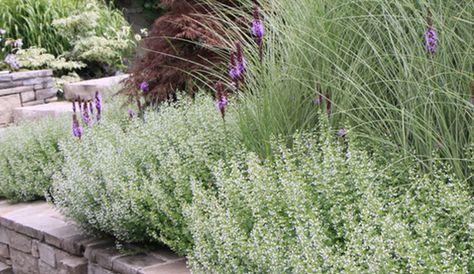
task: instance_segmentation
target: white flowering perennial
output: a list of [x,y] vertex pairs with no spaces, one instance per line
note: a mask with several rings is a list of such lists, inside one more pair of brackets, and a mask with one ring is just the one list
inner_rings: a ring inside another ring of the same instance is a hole
[[[169,106],[162,106],[158,113],[150,112],[145,113],[145,124],[140,118],[134,118],[129,126],[123,128],[122,125],[105,122],[85,134],[80,141],[72,139],[60,145],[66,157],[62,172],[56,176],[53,195],[56,205],[68,216],[82,223],[86,228],[90,228],[114,235],[119,241],[146,241],[163,242],[181,254],[188,253],[191,249],[192,238],[181,209],[191,203],[192,197],[190,178],[196,178],[209,184],[213,181],[209,167],[234,151],[238,140],[236,132],[224,126],[221,117],[214,111],[212,98],[198,97],[195,103],[185,100]],[[228,124],[233,120],[229,117]]]
[[407,171],[397,170],[405,165],[383,166],[377,164],[366,154],[349,145],[349,154],[326,132],[319,137],[313,134],[307,134],[297,138],[292,149],[288,149],[282,144],[274,143],[273,147],[279,147],[274,160],[262,162],[253,154],[227,162],[222,161],[212,170],[216,181],[212,187],[202,180],[192,179],[193,202],[185,211],[194,242],[194,247],[190,262],[195,273],[468,273],[473,270],[474,233],[468,224],[473,224],[474,206],[468,192],[463,187],[464,182],[456,181],[447,168],[441,168],[439,172],[424,175],[418,170],[410,167]]
[[58,140],[68,135],[69,131],[69,123],[64,119],[44,120],[24,123],[19,126],[13,126],[6,129],[1,133],[0,146],[0,197],[8,198],[13,201],[26,201],[33,200],[44,197],[52,183],[52,177],[53,173],[60,169],[62,162],[62,156],[59,150],[58,144]]

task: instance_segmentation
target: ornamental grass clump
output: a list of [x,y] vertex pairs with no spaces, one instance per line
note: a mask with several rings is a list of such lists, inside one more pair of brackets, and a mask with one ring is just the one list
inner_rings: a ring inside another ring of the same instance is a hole
[[[189,258],[194,273],[417,273],[471,273],[474,269],[472,259],[474,243],[473,226],[474,222],[472,198],[466,189],[463,181],[458,179],[448,167],[438,164],[433,165],[434,173],[424,173],[417,168],[415,163],[387,154],[375,156],[360,150],[358,143],[345,140],[346,144],[324,125],[320,127],[322,134],[309,133],[299,134],[294,138],[293,147],[288,149],[285,140],[272,140],[273,160],[263,160],[253,153],[245,153],[225,161],[219,161],[213,169],[214,184],[209,187],[204,181],[194,178],[192,182],[193,202],[185,211],[194,242],[194,249]],[[385,164],[380,164],[372,158],[384,157]],[[390,156],[392,161],[388,166],[386,161]]]
[[[438,158],[449,164],[460,178],[470,178],[464,149],[474,135],[472,124],[474,113],[470,103],[470,85],[474,78],[473,69],[474,37],[472,33],[472,1],[423,1],[409,0],[391,1],[301,0],[296,4],[292,1],[275,0],[271,2],[261,1],[259,6],[265,16],[265,48],[272,49],[265,52],[265,62],[259,64],[258,49],[247,41],[252,41],[256,38],[246,28],[237,35],[244,47],[249,68],[245,84],[240,89],[244,95],[240,96],[239,123],[246,145],[263,157],[271,157],[270,136],[282,135],[290,140],[295,132],[313,128],[317,122],[318,103],[324,102],[334,128],[343,127],[346,121],[355,126],[351,131],[355,134],[391,147],[408,157],[415,157],[428,170]],[[227,7],[217,8],[216,14],[223,14],[222,18],[245,16],[245,12]],[[320,82],[321,90],[315,99],[314,85]],[[228,28],[239,30],[239,24],[232,24]],[[437,148],[440,154],[432,153]]]
[[29,201],[39,199],[43,199],[48,192],[52,182],[52,175],[61,168],[63,158],[58,145],[59,140],[68,136],[69,131],[67,119],[63,118],[58,118],[24,123],[18,126],[12,126],[4,130],[0,134],[0,197],[6,198],[13,201]]
[[[56,206],[67,216],[77,221],[86,228],[111,234],[122,242],[159,242],[164,243],[180,254],[189,253],[192,247],[192,238],[181,211],[193,201],[190,181],[194,179],[199,180],[210,186],[213,180],[210,167],[219,160],[233,156],[239,143],[239,133],[235,130],[234,111],[230,108],[226,108],[226,127],[223,126],[221,117],[214,111],[215,103],[212,98],[198,96],[193,104],[190,99],[180,98],[179,102],[161,106],[159,112],[146,112],[146,122],[140,119],[128,119],[128,126],[122,128],[121,124],[104,122],[90,131],[86,131],[79,143],[72,137],[61,144],[65,159],[62,169],[55,177],[53,196]],[[130,117],[136,116],[131,112]]]

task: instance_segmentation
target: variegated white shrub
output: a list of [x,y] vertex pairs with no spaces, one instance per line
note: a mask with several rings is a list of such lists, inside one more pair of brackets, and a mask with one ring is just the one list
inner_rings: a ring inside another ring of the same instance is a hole
[[[86,227],[114,235],[121,241],[144,241],[163,242],[181,254],[190,252],[192,239],[181,209],[192,201],[190,182],[192,178],[203,181],[210,186],[213,181],[209,166],[213,165],[220,159],[230,158],[239,143],[239,136],[232,126],[226,127],[211,98],[198,97],[194,103],[187,100],[161,107],[159,112],[146,112],[145,122],[136,118],[126,127],[113,123],[105,123],[86,133],[81,140],[70,140],[60,144],[65,156],[62,172],[55,177],[53,197],[56,205],[68,216],[76,220]],[[232,111],[227,113],[226,122],[232,124]]]
[[59,150],[58,144],[58,140],[67,136],[70,131],[69,124],[66,119],[47,119],[45,120],[22,123],[21,125],[9,127],[3,131],[0,136],[0,196],[15,201],[24,201],[33,200],[44,197],[48,190],[52,182],[52,176],[55,171],[59,170],[62,163],[62,156]]
[[273,160],[262,161],[252,153],[243,158],[239,157],[229,161],[222,161],[212,169],[216,184],[212,187],[198,178],[192,179],[193,202],[185,211],[194,242],[194,247],[190,262],[195,272],[210,273],[458,273],[468,273],[474,269],[472,259],[474,255],[473,202],[464,182],[455,178],[447,167],[440,167],[433,174],[425,174],[416,168],[400,162],[388,167],[378,164],[366,153],[358,150],[353,144],[347,145],[324,130],[321,135],[307,134],[297,137],[292,150],[277,142],[272,145],[277,148]]

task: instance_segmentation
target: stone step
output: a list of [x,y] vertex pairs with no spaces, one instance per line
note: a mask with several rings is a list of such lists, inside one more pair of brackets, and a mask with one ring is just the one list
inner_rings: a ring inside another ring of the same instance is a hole
[[86,100],[92,100],[94,97],[96,91],[105,92],[112,89],[120,84],[124,80],[129,77],[128,73],[123,75],[103,78],[72,83],[66,84],[63,87],[65,99],[70,101],[74,100],[79,97]]
[[13,112],[14,122],[17,123],[26,120],[33,120],[42,118],[47,117],[57,117],[63,115],[72,113],[72,106],[70,102],[55,102],[41,105],[30,106],[15,108]]
[[9,266],[1,262],[0,263],[0,274],[13,274],[12,268]]
[[145,248],[135,245],[125,245],[123,250],[118,250],[113,239],[95,236],[85,233],[75,223],[68,220],[50,204],[41,201],[29,203],[11,204],[5,201],[0,200],[0,245],[9,249],[0,253],[0,257],[11,260],[13,273],[38,273],[59,274],[63,273],[74,274],[114,274],[189,274],[185,258],[178,256],[166,247],[158,246],[145,252]]

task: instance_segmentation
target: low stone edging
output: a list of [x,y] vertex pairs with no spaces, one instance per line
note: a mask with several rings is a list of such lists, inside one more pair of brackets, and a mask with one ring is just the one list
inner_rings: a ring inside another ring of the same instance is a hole
[[38,71],[33,71],[9,73],[0,73],[0,126],[5,125],[11,122],[13,109],[18,107],[29,106],[53,102],[57,100],[52,70],[36,70]]
[[[38,202],[22,204],[11,204],[5,201],[0,201],[0,274],[10,274],[12,269],[14,274],[111,274],[115,273],[124,274],[185,274],[190,273],[186,266],[186,259],[178,256],[165,247],[145,253],[139,253],[139,247],[135,247],[137,253],[133,255],[127,255],[116,249],[113,240],[93,237],[85,234],[74,224],[66,221],[64,217],[47,202]],[[2,265],[10,266],[12,268],[2,270]],[[129,250],[133,252],[134,246]]]

